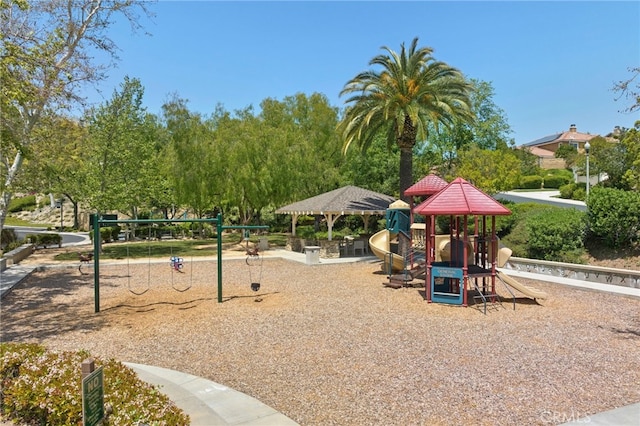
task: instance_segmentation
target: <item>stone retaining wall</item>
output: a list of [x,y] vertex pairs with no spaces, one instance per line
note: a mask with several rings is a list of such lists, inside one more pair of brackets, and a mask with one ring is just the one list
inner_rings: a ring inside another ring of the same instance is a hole
[[23,245],[3,255],[2,260],[0,264],[0,271],[4,271],[8,267],[14,264],[16,264],[23,260],[34,252],[34,244],[23,244]]

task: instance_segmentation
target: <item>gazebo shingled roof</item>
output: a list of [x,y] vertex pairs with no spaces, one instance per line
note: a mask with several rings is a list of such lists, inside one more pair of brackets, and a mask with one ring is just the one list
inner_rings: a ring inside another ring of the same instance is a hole
[[344,186],[344,187],[300,201],[281,207],[276,210],[276,214],[291,214],[293,217],[293,227],[292,232],[295,236],[295,222],[298,215],[322,215],[326,216],[330,240],[334,221],[342,215],[360,215],[364,216],[375,215],[384,215],[389,205],[395,201],[394,197],[379,193],[355,186]]
[[276,210],[276,213],[285,214],[318,214],[333,213],[362,215],[363,214],[385,214],[388,207],[396,199],[390,196],[354,186],[344,186],[344,187],[284,206]]
[[490,196],[477,188],[462,178],[456,178],[443,189],[413,209],[414,213],[427,216],[432,215],[510,215],[511,211],[498,202]]

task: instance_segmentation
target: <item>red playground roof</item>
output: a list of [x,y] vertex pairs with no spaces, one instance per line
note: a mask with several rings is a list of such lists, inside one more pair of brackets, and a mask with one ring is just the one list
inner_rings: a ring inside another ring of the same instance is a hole
[[425,201],[413,209],[414,213],[427,216],[436,215],[510,215],[511,211],[491,197],[462,178],[457,178],[442,190]]
[[438,176],[431,173],[413,185],[408,188],[404,191],[404,195],[412,196],[431,195],[435,194],[447,186],[447,182]]

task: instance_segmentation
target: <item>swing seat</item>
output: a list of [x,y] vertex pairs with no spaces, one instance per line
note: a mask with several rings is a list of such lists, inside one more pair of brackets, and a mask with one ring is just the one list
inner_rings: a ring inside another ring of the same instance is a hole
[[177,271],[180,271],[183,267],[183,258],[177,257],[175,256],[170,258],[170,263],[171,267]]
[[79,258],[80,262],[78,269],[81,274],[84,274],[81,269],[83,264],[90,264],[90,263],[93,259],[93,253],[84,254],[80,253],[78,253]]
[[251,285],[251,290],[254,291],[258,291],[260,288],[260,283],[258,283],[252,282]]

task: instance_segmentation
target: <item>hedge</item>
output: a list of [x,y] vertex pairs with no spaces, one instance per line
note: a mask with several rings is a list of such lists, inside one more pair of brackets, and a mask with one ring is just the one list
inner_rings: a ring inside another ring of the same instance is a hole
[[36,206],[36,199],[35,195],[30,195],[24,197],[14,198],[11,200],[7,209],[9,213],[14,213],[23,211],[27,210],[28,211],[34,210]]
[[62,236],[56,233],[39,233],[35,234],[28,234],[24,239],[32,243],[37,247],[41,246],[45,248],[49,246],[58,245],[56,246],[61,247],[62,240]]
[[564,185],[565,185],[571,182],[571,178],[563,175],[554,175],[550,176],[544,176],[544,188],[550,188],[557,189]]
[[520,188],[525,189],[541,189],[543,181],[543,177],[535,175],[531,175],[529,176],[523,176],[520,180]]
[[587,226],[585,213],[574,209],[560,208],[562,209],[546,209],[528,218],[526,225],[528,236],[528,250],[530,258],[564,262],[579,263],[581,256],[584,252],[584,244]]
[[625,246],[638,246],[640,242],[640,193],[596,186],[591,191],[587,201],[589,229],[592,235],[603,240],[608,247],[619,248]]

